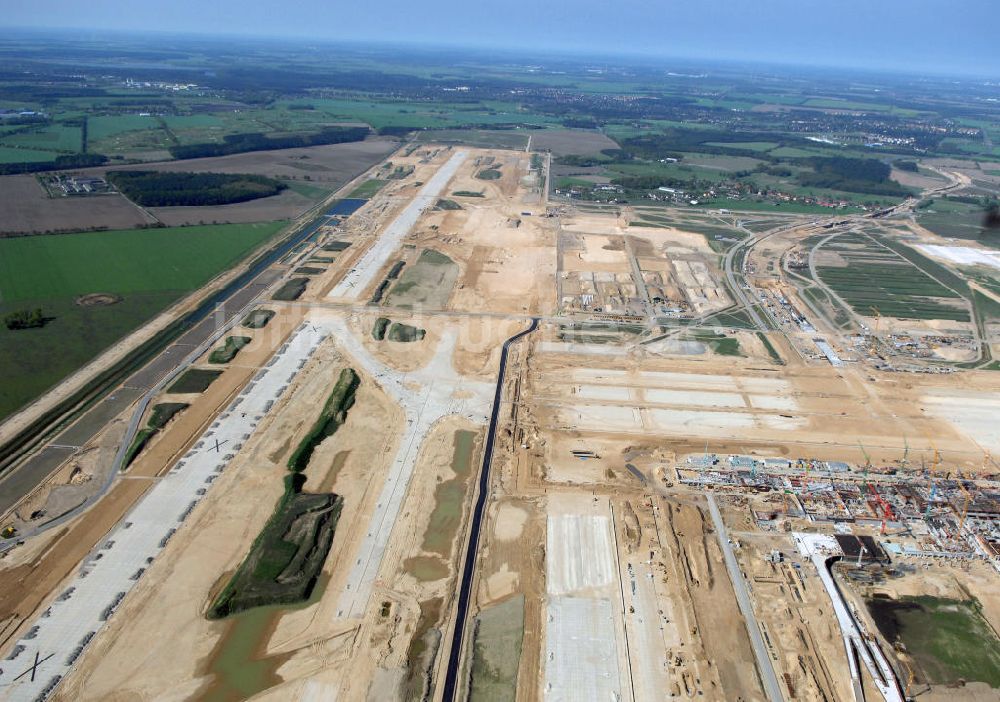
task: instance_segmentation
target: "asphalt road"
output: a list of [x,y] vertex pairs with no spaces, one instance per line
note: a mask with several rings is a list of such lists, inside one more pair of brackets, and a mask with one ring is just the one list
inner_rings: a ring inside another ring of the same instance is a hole
[[720,511],[713,495],[709,492],[706,496],[713,523],[724,555],[727,568],[737,599],[740,610],[745,620],[756,660],[757,666],[766,695],[771,702],[783,702],[780,685],[754,613],[747,588],[740,568],[736,560]]
[[479,477],[478,496],[473,509],[467,550],[465,555],[456,616],[443,692],[443,700],[447,701],[456,700],[458,692],[458,676],[461,665],[462,646],[478,549],[478,543],[488,495],[490,468],[495,441],[502,396],[509,346],[536,329],[539,322],[539,318],[533,318],[529,327],[506,340],[502,348],[493,406],[485,444],[481,471]]

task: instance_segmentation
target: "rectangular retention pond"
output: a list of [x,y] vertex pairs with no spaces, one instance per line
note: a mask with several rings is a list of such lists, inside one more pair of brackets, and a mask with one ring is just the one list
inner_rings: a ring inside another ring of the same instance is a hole
[[362,207],[367,201],[366,199],[354,198],[345,198],[337,201],[325,214],[329,216],[348,216],[352,214]]

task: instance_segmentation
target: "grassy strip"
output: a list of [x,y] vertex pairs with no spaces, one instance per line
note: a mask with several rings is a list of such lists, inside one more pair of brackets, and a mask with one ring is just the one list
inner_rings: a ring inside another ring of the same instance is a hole
[[479,192],[462,190],[452,192],[452,196],[466,197],[483,198],[484,196],[482,191]]
[[386,175],[386,179],[393,180],[400,180],[404,179],[413,173],[416,167],[410,164],[405,164],[394,167],[393,171]]
[[343,498],[333,493],[313,494],[301,492],[307,478],[303,473],[317,445],[338,430],[354,402],[355,393],[360,381],[353,369],[343,369],[318,419],[288,460],[289,474],[284,477],[285,489],[272,515],[252,545],[247,556],[225,587],[215,599],[206,616],[210,619],[222,618],[254,607],[278,604],[290,604],[309,599],[330,548],[343,505]]
[[147,426],[138,432],[125,454],[121,469],[123,471],[127,469],[137,456],[157,433],[166,425],[173,416],[189,406],[187,403],[162,403],[154,406],[147,423]]
[[760,340],[771,358],[779,365],[784,365],[783,359],[767,337],[764,332],[758,331],[757,336]]
[[341,252],[345,250],[351,246],[351,242],[338,241],[334,240],[327,243],[321,248],[326,251],[337,252]]
[[386,331],[390,323],[390,319],[383,317],[379,317],[376,321],[373,328],[372,335],[375,340],[382,341],[385,337]]
[[405,265],[405,261],[399,260],[393,266],[388,273],[386,277],[380,284],[373,295],[372,300],[372,304],[379,304],[384,297],[392,281],[398,278]]
[[436,207],[442,210],[461,210],[463,209],[461,205],[453,200],[449,199],[438,199]]
[[374,293],[370,304],[380,304],[390,284],[389,278],[382,281]]
[[349,409],[353,406],[355,393],[360,381],[356,373],[350,368],[343,370],[317,421],[299,444],[289,459],[288,469],[297,473],[304,471],[315,449],[322,441],[336,432],[343,422]]
[[176,393],[180,394],[189,393],[200,393],[205,391],[209,386],[224,371],[218,370],[191,368],[181,375],[167,390],[168,393]]
[[560,330],[572,332],[597,332],[620,333],[635,335],[641,334],[645,329],[644,325],[635,323],[617,322],[584,321],[582,322],[576,322],[560,325]]
[[518,594],[499,604],[484,608],[475,619],[471,668],[469,676],[469,702],[502,702],[516,700],[517,675],[521,656],[524,633],[524,594]]
[[208,359],[208,363],[219,364],[224,364],[230,362],[239,352],[242,348],[251,342],[251,338],[243,336],[228,336],[225,341],[223,346],[213,350]]
[[738,339],[719,333],[707,330],[692,330],[689,334],[685,335],[690,339],[704,343],[716,354],[726,356],[742,356]]
[[489,168],[484,170],[477,173],[476,178],[483,180],[499,180],[502,176],[501,172],[495,168]]
[[280,301],[293,301],[298,299],[305,290],[309,280],[304,277],[297,277],[289,280],[272,295],[272,299]]
[[403,323],[395,322],[389,328],[387,338],[389,341],[402,342],[410,342],[422,340],[426,333],[424,329],[417,328]]
[[306,479],[303,475],[295,473],[285,476],[285,490],[272,515],[252,545],[248,554],[226,586],[216,598],[206,615],[210,619],[218,619],[259,606],[296,603],[309,598],[330,548],[344,500],[336,494],[310,494],[300,492]]
[[353,190],[347,197],[349,199],[369,199],[375,194],[384,186],[386,181],[377,179],[369,179]]
[[264,309],[258,309],[250,313],[242,322],[242,326],[252,329],[259,329],[266,326],[276,313],[272,310]]
[[723,312],[717,313],[705,319],[704,324],[708,326],[722,326],[730,328],[736,328],[754,330],[756,326],[750,318],[746,311],[738,308],[735,312]]

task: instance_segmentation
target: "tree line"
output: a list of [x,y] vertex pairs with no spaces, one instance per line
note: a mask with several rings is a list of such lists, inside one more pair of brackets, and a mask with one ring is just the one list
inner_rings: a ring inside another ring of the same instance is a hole
[[172,146],[169,150],[172,156],[177,159],[185,159],[221,156],[250,152],[314,146],[360,141],[364,140],[370,132],[369,127],[327,127],[313,134],[305,134],[281,136],[268,136],[262,133],[249,133],[224,136],[222,143],[203,143]]
[[141,206],[150,207],[179,206],[205,206],[235,203],[276,195],[288,187],[285,183],[261,175],[175,172],[139,171],[108,171],[106,178],[124,195]]

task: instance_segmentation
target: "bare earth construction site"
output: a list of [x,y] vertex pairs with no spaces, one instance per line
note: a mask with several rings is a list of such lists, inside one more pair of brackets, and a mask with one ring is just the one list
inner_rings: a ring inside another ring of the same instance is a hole
[[[6,540],[0,566],[0,700],[576,700],[810,700],[994,699],[1000,685],[1000,496],[993,457],[1000,449],[997,325],[1000,319],[966,308],[961,286],[909,253],[944,243],[912,222],[910,205],[870,218],[611,206],[550,199],[549,154],[410,143],[350,185],[374,181],[371,198],[330,201],[311,235],[270,267],[269,285],[149,398],[139,398],[8,513],[5,524],[24,538]],[[856,261],[928,276],[920,292],[872,311],[841,271]],[[912,631],[935,630],[936,611],[962,611],[967,627],[924,649]]]

